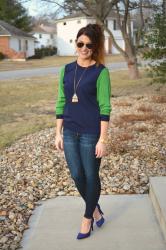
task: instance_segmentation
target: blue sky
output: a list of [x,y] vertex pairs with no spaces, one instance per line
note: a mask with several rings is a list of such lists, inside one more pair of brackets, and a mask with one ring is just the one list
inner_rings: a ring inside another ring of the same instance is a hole
[[[28,11],[29,15],[34,16],[42,15],[43,14],[47,14],[55,12],[58,7],[54,4],[43,2],[40,0],[30,0],[30,1],[23,3],[23,5]],[[63,12],[61,12],[58,16],[59,18],[63,16]],[[63,1],[57,1],[60,3]]]
[[23,3],[23,5],[28,11],[29,15],[35,16],[37,11],[37,1],[33,0],[25,3]]

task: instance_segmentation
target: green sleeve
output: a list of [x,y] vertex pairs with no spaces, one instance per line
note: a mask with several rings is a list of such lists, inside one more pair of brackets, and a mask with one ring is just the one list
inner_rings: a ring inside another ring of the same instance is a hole
[[63,119],[64,108],[66,100],[65,98],[64,89],[64,82],[63,84],[64,76],[65,66],[61,68],[60,73],[59,81],[58,86],[58,95],[56,103],[56,109],[55,107],[56,117],[58,119]]
[[111,108],[111,100],[110,102],[111,94],[111,82],[108,68],[105,67],[101,72],[97,80],[97,100],[99,105],[100,113],[100,120],[107,121],[109,121],[110,117],[110,113],[112,109]]

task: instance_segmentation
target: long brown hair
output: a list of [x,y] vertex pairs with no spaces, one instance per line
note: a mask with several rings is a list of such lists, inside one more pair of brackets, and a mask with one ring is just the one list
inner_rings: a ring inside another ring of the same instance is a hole
[[76,38],[76,42],[81,35],[85,35],[88,36],[91,41],[93,45],[92,59],[95,60],[97,65],[101,64],[100,63],[104,64],[105,62],[105,53],[104,40],[104,36],[103,31],[100,25],[98,24],[89,24],[86,26],[81,28],[78,32]]

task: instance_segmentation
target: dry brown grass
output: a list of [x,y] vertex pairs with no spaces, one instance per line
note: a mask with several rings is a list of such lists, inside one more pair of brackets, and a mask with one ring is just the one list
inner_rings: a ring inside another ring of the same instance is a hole
[[108,144],[107,151],[109,155],[109,153],[113,153],[117,154],[122,153],[122,154],[128,152],[129,148],[128,143],[128,141],[133,139],[134,136],[131,134],[120,132],[121,133],[116,133],[111,135],[111,138],[109,138],[109,146]]
[[22,79],[0,81],[0,149],[12,143],[23,136],[45,128],[55,126],[55,102],[57,91],[57,86],[58,78],[53,76],[50,77],[46,76],[44,77],[38,77]]
[[156,95],[151,97],[151,101],[155,103],[166,103],[166,96],[164,95],[165,96],[160,95],[158,96]]
[[[123,96],[135,95],[139,96],[138,99],[138,100],[142,98],[141,95],[143,96],[145,95],[156,96],[154,95],[162,96],[166,95],[166,84],[161,86],[160,89],[158,88],[159,84],[157,83],[155,83],[151,85],[149,83],[151,80],[146,71],[140,69],[140,75],[141,77],[135,80],[133,80],[129,79],[129,73],[127,70],[123,70],[116,72],[111,72],[110,77],[111,75],[112,91],[112,95],[113,93],[114,97]],[[161,97],[156,99],[160,99],[164,102],[165,98]]]
[[141,127],[135,127],[134,126],[133,131],[140,132],[147,132],[148,130],[148,128],[144,126],[139,126]]
[[[26,61],[8,61],[6,60],[0,61],[0,71],[16,70],[23,69],[39,68],[46,67],[54,67],[61,66],[72,61],[76,60],[77,57],[75,56],[56,56],[58,55],[54,56],[45,57],[41,59],[29,59]],[[124,58],[120,55],[107,55],[105,58],[105,62],[108,63],[120,62],[124,61]]]
[[74,56],[70,56],[66,57],[62,56],[52,56],[48,57],[44,57],[43,59],[30,59],[26,61],[11,61],[3,60],[5,61],[0,61],[0,71],[16,70],[23,69],[44,68],[42,67],[55,67],[60,66],[66,63],[68,63],[76,59],[76,57]]
[[134,136],[129,132],[122,132],[118,133],[118,135],[116,139],[117,139],[117,142],[126,141],[133,139]]
[[149,106],[147,106],[143,104],[137,108],[137,111],[146,112],[151,112],[154,110]]
[[125,101],[121,101],[114,104],[116,106],[132,106],[132,103],[130,103]]
[[129,152],[132,150],[133,152],[133,149],[131,145],[130,146],[130,142],[135,140],[139,135],[139,133],[143,133],[143,132],[147,133],[151,133],[151,131],[149,131],[148,127],[144,126],[145,125],[135,126],[137,124],[132,125],[128,123],[124,123],[123,126],[120,127],[108,136],[108,139],[109,143],[107,148],[108,154],[112,153],[117,154],[124,154]]
[[142,121],[146,121],[153,120],[154,123],[158,124],[164,122],[164,118],[163,118],[157,114],[155,113],[146,113],[144,114],[123,114],[119,116],[116,120],[113,120],[113,122],[116,126],[120,127],[124,126],[124,123],[133,123]]

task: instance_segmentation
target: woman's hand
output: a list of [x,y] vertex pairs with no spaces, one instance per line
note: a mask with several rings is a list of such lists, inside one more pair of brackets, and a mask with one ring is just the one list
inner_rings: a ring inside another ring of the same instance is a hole
[[61,135],[62,134],[58,134],[57,136],[56,134],[55,145],[58,150],[63,150],[64,149],[63,144],[63,139]]
[[107,149],[106,144],[102,143],[103,142],[98,141],[96,145],[96,149],[95,152],[96,158],[101,158],[103,156],[107,155]]

